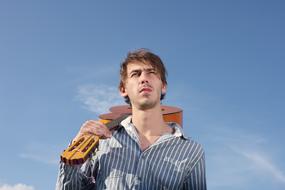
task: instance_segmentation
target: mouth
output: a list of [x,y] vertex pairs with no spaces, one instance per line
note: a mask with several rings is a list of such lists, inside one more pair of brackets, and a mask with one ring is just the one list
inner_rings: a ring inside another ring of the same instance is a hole
[[139,93],[142,93],[147,92],[148,93],[152,91],[152,88],[150,87],[144,87],[140,89]]

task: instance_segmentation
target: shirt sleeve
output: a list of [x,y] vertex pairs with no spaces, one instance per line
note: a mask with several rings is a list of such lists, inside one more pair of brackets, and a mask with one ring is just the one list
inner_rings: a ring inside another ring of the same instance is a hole
[[207,189],[206,182],[205,162],[205,156],[204,151],[201,155],[201,156],[191,169],[183,185],[183,189],[186,190],[205,190]]
[[94,189],[95,185],[95,180],[98,168],[98,163],[97,159],[88,159],[84,164],[78,165],[69,165],[62,162],[60,162],[58,176],[56,184],[56,190],[85,190]]

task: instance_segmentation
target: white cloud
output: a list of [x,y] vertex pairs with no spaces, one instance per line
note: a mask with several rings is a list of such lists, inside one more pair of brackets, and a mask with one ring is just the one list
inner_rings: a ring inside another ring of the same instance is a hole
[[42,163],[47,164],[57,165],[59,163],[59,159],[60,151],[61,151],[58,146],[52,145],[47,144],[42,142],[31,141],[25,146],[24,150],[20,153],[19,152],[19,157],[21,158],[30,160]]
[[285,175],[281,168],[276,166],[279,165],[272,160],[274,156],[270,152],[270,151],[264,148],[266,144],[270,143],[269,141],[264,138],[260,137],[256,135],[250,135],[240,134],[236,133],[237,136],[235,140],[229,141],[228,146],[232,151],[236,153],[241,157],[246,159],[246,161],[243,165],[248,167],[248,171],[246,172],[250,172],[252,175],[259,176],[265,176],[268,178],[270,178],[275,181],[285,184]]
[[115,87],[104,85],[84,85],[78,87],[78,94],[77,96],[79,99],[89,111],[99,114],[100,114],[108,112],[109,108],[113,106],[118,105],[124,104],[123,98],[119,95],[119,90]]
[[262,173],[266,173],[269,174],[275,179],[285,184],[285,175],[276,165],[276,164],[271,161],[267,156],[262,154],[259,152],[245,152],[241,151],[240,153],[244,156],[250,161],[254,164],[256,170],[260,171],[258,170],[265,171]]
[[6,184],[0,185],[0,190],[34,190],[34,187],[32,186],[27,185],[19,183],[20,184],[10,185]]
[[[259,186],[273,186],[284,186],[285,184],[285,176],[284,171],[279,162],[278,155],[274,154],[271,150],[266,148],[274,146],[270,140],[259,135],[248,131],[245,132],[237,129],[229,128],[212,128],[208,130],[209,134],[206,138],[209,142],[207,143],[210,145],[206,151],[207,165],[207,169],[209,186],[212,189],[253,189]],[[258,185],[254,182],[258,180],[261,182]]]
[[27,159],[43,163],[47,164],[51,164],[55,165],[59,163],[59,158],[57,159],[50,159],[43,155],[39,155],[35,153],[34,154],[30,153],[22,153],[18,156],[21,158]]

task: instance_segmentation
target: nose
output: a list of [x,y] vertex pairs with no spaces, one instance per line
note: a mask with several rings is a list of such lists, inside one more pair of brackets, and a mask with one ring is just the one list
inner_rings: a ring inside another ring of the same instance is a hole
[[149,81],[148,77],[148,73],[146,71],[142,71],[140,77],[140,83],[142,84],[150,82]]

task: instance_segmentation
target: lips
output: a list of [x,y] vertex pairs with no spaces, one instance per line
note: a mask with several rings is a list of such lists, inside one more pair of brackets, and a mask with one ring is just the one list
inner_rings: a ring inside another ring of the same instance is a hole
[[152,88],[150,87],[143,87],[139,90],[140,94],[142,92],[151,92],[152,90]]

